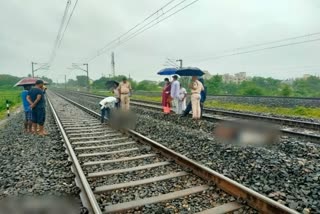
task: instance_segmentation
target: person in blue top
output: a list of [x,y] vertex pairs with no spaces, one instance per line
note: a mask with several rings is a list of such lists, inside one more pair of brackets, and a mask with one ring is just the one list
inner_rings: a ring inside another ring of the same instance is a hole
[[26,85],[25,87],[24,85],[24,89],[21,93],[21,96],[24,110],[25,116],[25,120],[24,124],[25,132],[32,132],[32,111],[30,107],[30,105],[27,100],[27,96],[31,87],[30,85]]
[[[29,103],[32,110],[32,120],[33,132],[34,134],[38,134],[42,136],[47,135],[47,133],[44,129],[45,115],[46,117],[45,107],[44,90],[43,92],[44,82],[41,80],[37,80],[34,88],[31,89],[28,94],[27,99]],[[39,127],[39,132],[38,129],[38,125]]]
[[[200,92],[200,102],[201,114],[201,119],[202,117],[204,105],[205,100],[206,102],[207,88],[204,84],[204,81],[202,77],[199,77],[198,80],[203,84],[204,88],[205,89]],[[191,101],[190,101],[187,106],[185,110],[182,114],[182,115],[180,116],[185,117],[189,114],[192,109]]]

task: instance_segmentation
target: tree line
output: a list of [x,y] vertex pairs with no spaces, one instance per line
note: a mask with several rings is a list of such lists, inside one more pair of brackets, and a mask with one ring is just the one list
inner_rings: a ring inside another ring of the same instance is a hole
[[[320,97],[320,77],[313,76],[303,79],[296,79],[289,82],[284,82],[284,81],[272,78],[254,77],[252,79],[244,81],[238,84],[234,83],[224,83],[221,75],[214,75],[209,79],[204,81],[209,95],[236,95],[259,96],[286,96],[309,97]],[[145,80],[138,82],[131,78],[128,80],[131,82],[132,86],[135,91],[150,91],[161,92],[164,83],[149,80]],[[102,78],[90,82],[90,88],[94,89],[109,90],[106,86],[106,82],[112,80],[120,82],[124,76],[120,75],[113,78],[101,77]],[[18,82],[21,78],[10,75],[2,74],[0,76],[0,89],[12,88],[14,84]],[[85,87],[87,86],[87,76],[77,76],[76,79],[69,79],[66,85],[70,88]],[[182,80],[183,86],[187,88],[188,78],[183,78]],[[54,82],[46,77],[40,77],[51,84]],[[60,87],[64,87],[64,84],[60,84]]]

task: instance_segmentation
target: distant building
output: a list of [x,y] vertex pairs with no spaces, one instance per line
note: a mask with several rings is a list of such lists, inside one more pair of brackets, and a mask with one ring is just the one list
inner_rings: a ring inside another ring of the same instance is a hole
[[222,79],[224,83],[233,83],[235,79],[235,77],[234,76],[229,74],[230,73],[227,73],[222,75]]
[[304,74],[302,78],[305,80],[312,76],[313,75],[308,74]]
[[228,73],[222,75],[222,79],[224,83],[234,83],[239,84],[244,81],[249,79],[250,78],[246,76],[246,72],[240,72],[238,73],[237,73],[233,75],[232,75]]
[[289,85],[292,85],[294,81],[294,79],[292,78],[288,78],[290,79],[283,80],[282,83]]

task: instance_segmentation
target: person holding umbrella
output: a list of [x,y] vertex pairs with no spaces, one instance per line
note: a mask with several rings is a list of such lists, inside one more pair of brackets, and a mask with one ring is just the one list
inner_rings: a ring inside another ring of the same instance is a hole
[[180,89],[180,84],[178,80],[178,76],[176,75],[174,75],[172,76],[173,80],[171,84],[171,88],[170,95],[172,97],[173,101],[173,105],[175,109],[174,111],[177,115],[179,113],[178,110],[179,95]]
[[32,131],[32,111],[29,104],[27,100],[27,96],[29,92],[30,88],[31,90],[31,85],[23,85],[24,89],[21,93],[21,96],[24,110],[25,114],[25,120],[24,124],[25,132],[31,133]]
[[[47,135],[47,133],[44,129],[45,115],[46,117],[45,106],[45,102],[43,89],[44,83],[42,80],[37,80],[35,84],[35,87],[31,89],[28,93],[27,97],[27,101],[28,101],[32,110],[32,119],[33,133],[36,133],[42,136]],[[39,125],[39,133],[37,129]]]
[[192,76],[192,81],[189,86],[189,87],[191,90],[191,95],[192,113],[192,118],[196,120],[200,119],[201,115],[201,111],[200,102],[201,97],[200,94],[202,90],[204,90],[203,84],[199,81],[197,76]]

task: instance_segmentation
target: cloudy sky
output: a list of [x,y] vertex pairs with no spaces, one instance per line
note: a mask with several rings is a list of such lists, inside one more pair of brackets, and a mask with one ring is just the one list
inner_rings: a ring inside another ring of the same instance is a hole
[[[111,51],[115,51],[116,74],[130,75],[136,80],[149,79],[158,80],[157,71],[164,67],[167,58],[174,59],[183,59],[183,66],[194,66],[207,70],[212,74],[217,74],[244,72],[252,76],[276,77],[281,79],[300,76],[305,73],[320,75],[320,33],[315,35],[258,46],[254,45],[320,32],[320,0],[270,0],[266,1],[256,0],[200,0],[176,14],[117,47],[109,49],[89,62],[89,73],[92,80],[111,74]],[[69,79],[84,74],[81,70],[68,70],[72,63],[85,63],[97,54],[98,50],[140,22],[171,0],[79,0],[71,20],[50,69],[46,71],[37,71],[37,75],[45,75],[57,81],[63,81],[65,73]],[[50,57],[66,5],[67,0],[10,0],[0,2],[0,72],[20,76],[25,76],[31,73],[31,61],[43,63],[48,61]],[[164,13],[183,0],[176,0],[155,15],[155,19],[159,21],[176,10],[194,1],[186,0],[168,13]],[[271,47],[319,39],[318,41],[270,49]],[[76,1],[72,0],[70,5],[69,14]],[[265,48],[266,50],[243,53]],[[117,42],[124,42],[124,37]]]

